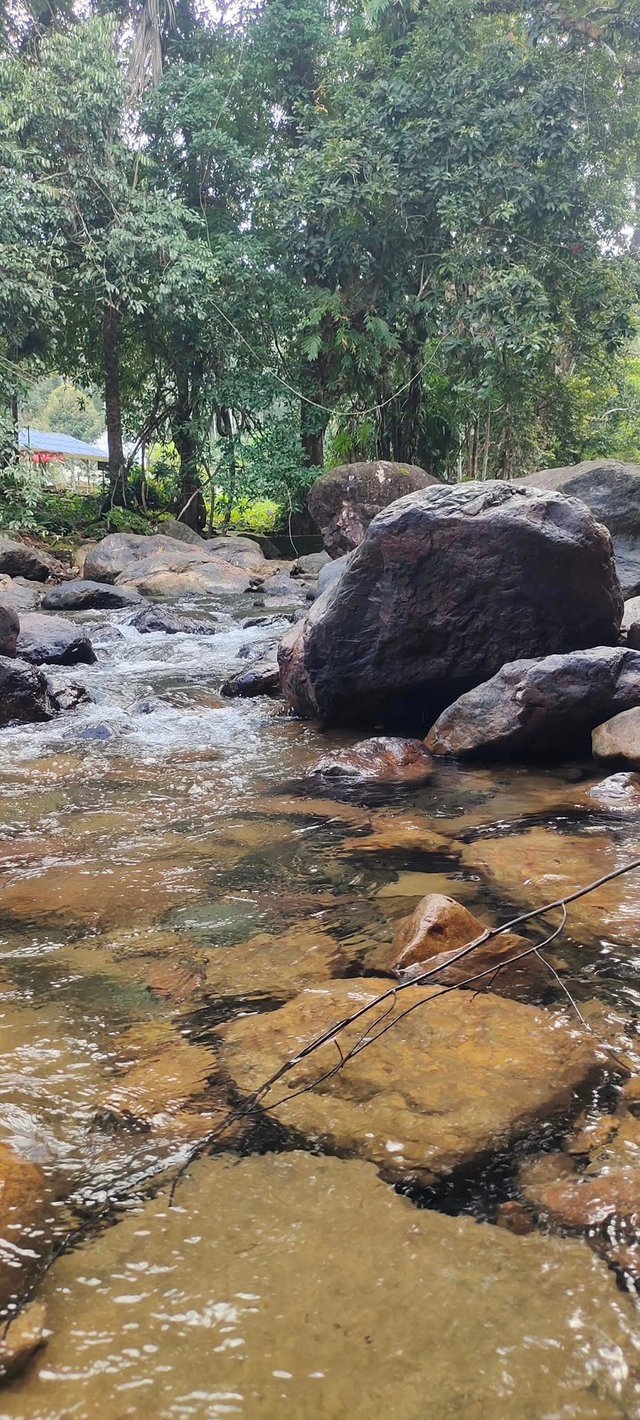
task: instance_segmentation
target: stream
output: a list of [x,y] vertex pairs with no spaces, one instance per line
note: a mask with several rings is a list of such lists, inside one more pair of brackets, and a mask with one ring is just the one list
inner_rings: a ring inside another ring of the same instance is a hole
[[[84,1416],[263,1420],[390,1416],[397,1420],[598,1420],[640,1416],[640,1339],[632,1270],[584,1238],[544,1228],[521,1237],[498,1225],[501,1206],[519,1198],[513,1158],[503,1152],[432,1192],[388,1178],[357,1151],[334,1154],[270,1116],[259,1117],[191,1164],[169,1208],[169,1182],[190,1148],[223,1118],[234,1096],[220,1071],[217,1032],[228,1022],[273,1011],[309,984],[376,973],[376,953],[426,892],[446,892],[491,925],[604,873],[637,853],[640,776],[609,775],[583,763],[544,767],[463,768],[441,762],[425,786],[315,784],[304,777],[321,754],[362,738],[356,733],[324,732],[288,717],[276,699],[221,699],[219,686],[286,631],[286,616],[263,614],[248,596],[179,607],[221,618],[215,636],[137,634],[123,611],[77,614],[97,650],[98,662],[56,672],[56,680],[84,684],[95,701],[46,724],[0,730],[3,896],[0,920],[0,1141],[41,1166],[47,1181],[46,1227],[54,1239],[77,1225],[78,1239],[50,1268],[39,1287],[52,1337],[0,1396],[0,1420],[55,1420]],[[609,1044],[639,1067],[640,883],[630,875],[577,905],[553,951],[559,975]],[[521,1144],[521,1150],[556,1149],[567,1125],[555,1119]],[[560,985],[547,973],[531,1002],[572,1010]],[[586,1102],[595,1114],[616,1108],[618,1080]]]

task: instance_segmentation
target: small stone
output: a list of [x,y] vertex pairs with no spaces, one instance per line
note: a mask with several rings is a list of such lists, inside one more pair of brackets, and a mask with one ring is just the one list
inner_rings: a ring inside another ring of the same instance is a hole
[[10,1323],[0,1343],[0,1379],[7,1381],[13,1379],[22,1373],[35,1353],[45,1346],[51,1335],[47,1325],[46,1303],[42,1300],[37,1299],[28,1303]]
[[421,741],[396,737],[379,737],[359,742],[351,747],[323,757],[309,772],[309,777],[395,783],[411,782],[418,783],[426,782],[433,773],[433,760]]
[[498,1208],[496,1218],[496,1226],[518,1236],[526,1236],[535,1230],[535,1224],[530,1214],[522,1204],[515,1200],[501,1202]]

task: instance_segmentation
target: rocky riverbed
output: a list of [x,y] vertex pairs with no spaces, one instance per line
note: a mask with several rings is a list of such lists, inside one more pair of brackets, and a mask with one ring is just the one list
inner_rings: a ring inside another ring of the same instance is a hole
[[[640,1335],[636,1297],[640,1273],[640,1051],[637,1040],[640,885],[630,874],[576,903],[545,957],[495,975],[505,956],[532,946],[558,924],[558,915],[483,945],[470,986],[451,958],[471,936],[622,865],[638,851],[640,775],[596,763],[588,753],[536,763],[456,762],[402,736],[363,742],[362,729],[324,729],[291,716],[273,690],[276,646],[304,609],[305,577],[233,565],[243,588],[202,589],[213,571],[171,549],[172,570],[161,571],[157,546],[125,577],[98,557],[76,593],[68,580],[37,620],[66,618],[93,655],[53,666],[34,655],[28,674],[47,676],[48,713],[0,731],[3,879],[0,975],[0,1284],[8,1318],[31,1286],[31,1301],[8,1330],[1,1413],[7,1417],[128,1416],[263,1417],[392,1413],[405,1420],[627,1417],[640,1414]],[[284,1059],[338,1020],[367,1007],[370,1013],[342,1037],[342,1052],[393,1025],[338,1073],[335,1043],[309,1057],[250,1113],[243,1102]],[[183,1179],[170,1209],[169,1183],[191,1149],[212,1132],[217,1138]],[[171,575],[170,602],[139,598],[141,581]],[[40,1277],[41,1268],[71,1229],[76,1242]],[[47,629],[31,621],[32,646]]]

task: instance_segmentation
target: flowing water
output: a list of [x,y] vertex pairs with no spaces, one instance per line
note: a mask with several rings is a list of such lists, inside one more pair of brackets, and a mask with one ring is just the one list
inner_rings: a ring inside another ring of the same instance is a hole
[[[248,599],[225,606],[216,636],[138,635],[123,613],[84,614],[99,660],[60,675],[89,687],[95,702],[45,725],[0,731],[3,897],[0,919],[0,1141],[41,1166],[47,1187],[44,1228],[53,1242],[77,1226],[77,1239],[40,1281],[52,1338],[0,1396],[0,1417],[219,1417],[398,1417],[402,1419],[640,1416],[638,1323],[628,1273],[608,1267],[582,1237],[515,1236],[495,1226],[501,1202],[518,1196],[511,1160],[497,1155],[488,1166],[433,1195],[381,1180],[373,1163],[321,1153],[315,1143],[260,1115],[193,1163],[169,1208],[168,1183],[190,1147],[225,1116],[231,1096],[219,1065],[217,1033],[223,1022],[272,1011],[311,983],[376,972],[376,954],[425,892],[446,891],[491,923],[596,877],[637,852],[640,783],[630,775],[602,776],[591,766],[493,770],[442,765],[424,788],[321,789],[303,778],[320,753],[358,737],[320,732],[286,717],[276,700],[221,700],[219,685],[287,627],[284,620],[242,625],[257,614]],[[575,1000],[598,1017],[598,1029],[635,1067],[640,953],[638,882],[627,877],[577,907],[553,960]],[[562,999],[561,989],[549,974],[536,995],[544,1006]]]

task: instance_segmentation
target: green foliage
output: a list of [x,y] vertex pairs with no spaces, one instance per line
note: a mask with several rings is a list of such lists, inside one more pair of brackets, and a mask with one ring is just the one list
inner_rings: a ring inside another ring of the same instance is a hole
[[[421,463],[448,478],[515,475],[537,466],[605,453],[635,458],[640,444],[638,358],[632,352],[640,288],[639,244],[633,242],[640,79],[633,56],[640,34],[637,5],[623,0],[586,18],[582,2],[431,0],[425,6],[376,0],[335,9],[322,0],[276,0],[238,7],[219,24],[193,0],[150,8],[142,28],[140,7],[125,0],[89,0],[83,7],[56,6],[42,25],[16,6],[0,35],[0,402],[9,433],[0,448],[6,508],[65,521],[13,463],[11,425],[18,395],[32,420],[92,438],[101,408],[85,390],[103,389],[108,368],[104,316],[113,316],[115,376],[109,418],[148,450],[145,479],[131,468],[119,491],[130,507],[112,519],[169,511],[231,524],[300,508],[323,453],[328,462],[379,456]],[[39,406],[33,379],[56,370]]]
[[99,438],[104,432],[105,423],[103,406],[95,393],[78,389],[68,380],[60,376],[54,375],[39,381],[30,388],[20,407],[20,423],[35,428],[60,432],[90,443]]

